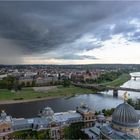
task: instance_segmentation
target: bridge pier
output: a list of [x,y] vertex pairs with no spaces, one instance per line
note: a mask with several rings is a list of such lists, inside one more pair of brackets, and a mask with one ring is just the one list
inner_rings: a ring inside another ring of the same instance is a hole
[[113,97],[118,97],[118,91],[119,90],[115,89],[113,91]]

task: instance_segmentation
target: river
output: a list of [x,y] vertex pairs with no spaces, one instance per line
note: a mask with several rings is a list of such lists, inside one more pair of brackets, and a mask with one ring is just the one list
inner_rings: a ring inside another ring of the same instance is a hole
[[[124,91],[119,91],[118,97],[113,97],[113,95],[112,91],[107,91],[109,92],[102,92],[98,94],[85,94],[69,98],[68,99],[64,98],[53,99],[41,101],[28,102],[24,103],[20,103],[10,104],[0,105],[0,109],[3,109],[9,114],[13,117],[21,117],[28,118],[33,117],[37,115],[39,110],[47,106],[51,107],[54,111],[55,112],[60,112],[64,111],[73,110],[82,102],[86,103],[93,108],[98,111],[103,109],[106,108],[106,109],[109,108],[115,107],[119,104],[123,102],[123,95]],[[139,88],[140,88],[140,78],[137,78],[135,81],[132,77],[131,80],[128,81],[122,85],[122,87]],[[128,92],[129,97],[134,99],[139,98],[140,98],[140,93],[136,92]],[[140,75],[140,72],[136,72],[138,73],[131,73],[131,75]]]

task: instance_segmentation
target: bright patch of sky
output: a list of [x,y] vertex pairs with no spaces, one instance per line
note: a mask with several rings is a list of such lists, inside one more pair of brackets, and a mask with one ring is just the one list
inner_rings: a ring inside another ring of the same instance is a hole
[[109,40],[107,40],[101,43],[102,47],[101,48],[97,48],[93,50],[87,51],[82,54],[92,56],[92,55],[99,59],[95,60],[94,61],[94,62],[98,63],[107,63],[105,62],[112,63],[140,63],[140,44],[137,42],[133,42],[126,40],[122,34],[118,35],[115,35]]

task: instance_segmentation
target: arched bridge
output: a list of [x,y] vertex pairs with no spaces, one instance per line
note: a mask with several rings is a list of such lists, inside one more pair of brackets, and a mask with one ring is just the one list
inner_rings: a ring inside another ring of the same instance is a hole
[[102,91],[109,90],[113,90],[113,94],[114,96],[118,96],[118,90],[126,91],[139,92],[140,92],[140,89],[136,89],[123,87],[115,87],[111,86],[97,85],[82,84],[74,84],[76,83],[72,84],[78,87],[90,89]]
[[123,87],[106,87],[110,90],[116,90],[129,91],[136,92],[140,92],[140,89],[136,89]]
[[139,79],[140,77],[139,75],[135,76],[137,75],[132,75],[130,76],[134,78],[135,81],[138,77]]

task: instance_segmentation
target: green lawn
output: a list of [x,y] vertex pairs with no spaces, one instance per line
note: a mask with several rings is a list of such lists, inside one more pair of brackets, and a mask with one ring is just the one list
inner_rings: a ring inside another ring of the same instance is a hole
[[12,92],[6,89],[0,89],[0,98],[1,102],[3,100],[21,100],[32,99],[47,98],[60,97],[64,96],[62,97],[72,96],[76,94],[92,93],[93,93],[93,91],[88,89],[84,89],[77,87],[73,87],[75,86],[67,87],[59,86],[55,89],[53,89],[44,93],[45,92],[36,92],[31,88],[25,88],[20,91],[16,93],[12,93]]
[[[12,93],[12,92],[6,89],[0,89],[0,100],[2,101],[13,100],[17,101],[16,100],[38,99],[49,98],[61,97],[65,97],[74,96],[76,93],[76,95],[81,94],[83,94],[94,93],[95,91],[88,89],[86,89],[78,87],[73,87],[75,86],[67,87],[59,86],[55,89],[53,89],[49,91],[43,92],[37,92],[35,91],[31,88],[25,88],[20,91],[16,93]],[[122,74],[120,77],[115,80],[111,82],[104,83],[101,85],[112,86],[118,86],[122,85],[122,84],[130,79],[130,75],[128,74]]]
[[131,76],[128,74],[122,74],[122,75],[118,77],[118,78],[113,81],[104,83],[101,85],[112,86],[121,86],[121,85],[129,80],[130,80]]

